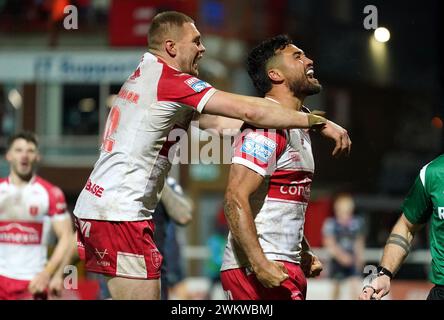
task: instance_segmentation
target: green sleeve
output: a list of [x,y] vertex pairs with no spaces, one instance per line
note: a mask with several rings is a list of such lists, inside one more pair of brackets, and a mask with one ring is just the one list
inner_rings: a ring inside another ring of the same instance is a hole
[[427,193],[420,176],[418,176],[415,181],[408,194],[402,206],[402,210],[408,220],[413,224],[422,224],[427,222],[433,212],[433,206],[430,198]]

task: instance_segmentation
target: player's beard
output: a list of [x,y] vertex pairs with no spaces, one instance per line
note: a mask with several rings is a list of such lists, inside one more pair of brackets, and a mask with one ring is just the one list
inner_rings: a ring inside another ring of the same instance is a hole
[[302,78],[304,79],[295,80],[290,82],[290,89],[293,94],[297,97],[299,97],[303,96],[303,97],[312,95],[316,94],[320,92],[322,88],[321,84],[317,83],[314,83],[306,78]]
[[26,170],[20,170],[20,165],[14,166],[13,165],[12,169],[17,176],[22,180],[24,181],[28,181],[32,178],[33,174],[34,176],[35,164],[30,166],[30,169]]

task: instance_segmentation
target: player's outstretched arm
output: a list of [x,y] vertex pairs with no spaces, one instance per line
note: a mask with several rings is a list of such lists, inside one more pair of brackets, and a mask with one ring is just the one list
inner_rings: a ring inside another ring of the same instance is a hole
[[220,137],[227,136],[233,136],[240,132],[239,131],[241,127],[244,122],[240,120],[226,117],[222,116],[218,116],[209,114],[197,114],[193,120],[198,121],[199,127],[200,129],[205,130],[211,129],[215,131]]
[[224,202],[224,211],[230,231],[236,243],[241,249],[246,256],[257,278],[263,286],[269,288],[279,286],[288,276],[284,266],[281,262],[276,262],[268,260],[265,256],[258,240],[257,232],[249,200],[250,195],[259,188],[264,178],[259,174],[240,164],[232,164]]
[[[423,226],[421,225],[416,225],[409,222],[403,213],[393,228],[384,248],[383,256],[379,265],[389,271],[393,276],[398,271],[409,252],[411,243],[416,232],[418,230]],[[365,286],[359,297],[360,300],[367,300],[374,299],[378,300],[389,293],[390,287],[391,277],[386,274],[380,273],[376,278],[372,280],[370,286]]]
[[[238,119],[246,122],[258,127],[265,128],[285,129],[292,128],[313,128],[322,129],[321,134],[335,142],[335,147],[333,151],[333,156],[338,156],[342,154],[349,154],[351,149],[351,141],[346,130],[338,125],[331,121],[327,121],[324,117],[311,113],[299,112],[290,108],[286,108],[279,104],[267,99],[234,94],[221,91],[217,91],[209,100],[206,104],[203,113]],[[221,124],[222,125],[227,125],[232,128],[233,122],[229,123]]]
[[325,118],[313,114],[295,111],[289,108],[285,108],[274,102],[264,98],[239,95],[221,91],[218,91],[212,95],[206,104],[203,113],[218,115],[241,120],[258,127],[265,128],[283,129],[292,128],[311,128],[324,125],[327,122]]

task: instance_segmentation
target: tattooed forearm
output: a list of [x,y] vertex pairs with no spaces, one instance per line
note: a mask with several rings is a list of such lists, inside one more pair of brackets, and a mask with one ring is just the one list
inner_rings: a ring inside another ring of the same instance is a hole
[[392,233],[389,237],[387,241],[387,244],[391,244],[396,245],[400,247],[408,254],[410,250],[410,244],[408,240],[404,237],[398,234]]

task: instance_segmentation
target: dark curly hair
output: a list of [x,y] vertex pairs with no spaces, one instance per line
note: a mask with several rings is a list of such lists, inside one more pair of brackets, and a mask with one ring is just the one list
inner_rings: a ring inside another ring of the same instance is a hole
[[23,131],[18,133],[17,133],[12,136],[9,137],[7,143],[7,149],[5,150],[9,150],[14,142],[19,139],[24,139],[25,141],[33,143],[38,149],[38,145],[39,145],[37,136],[32,132],[30,131]]
[[247,70],[249,75],[252,80],[254,85],[261,94],[264,95],[271,89],[272,84],[268,76],[265,68],[267,63],[270,59],[276,55],[276,51],[283,49],[290,44],[292,44],[292,40],[286,35],[279,35],[264,41],[253,49],[250,53],[247,58]]

